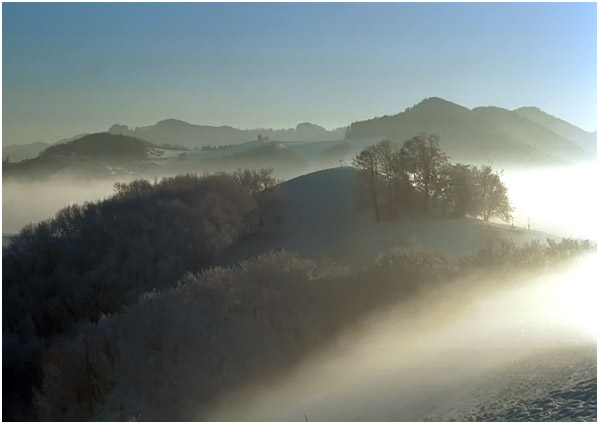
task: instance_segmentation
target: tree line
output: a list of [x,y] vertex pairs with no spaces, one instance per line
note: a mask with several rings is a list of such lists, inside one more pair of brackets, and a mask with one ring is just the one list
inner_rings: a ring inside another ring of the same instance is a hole
[[358,185],[361,198],[371,205],[377,222],[397,219],[401,217],[450,217],[459,218],[467,216],[481,218],[486,222],[492,217],[497,217],[507,221],[511,218],[512,209],[508,196],[507,189],[501,179],[501,172],[494,171],[490,165],[476,166],[458,163],[451,164],[448,157],[439,147],[440,137],[434,134],[421,133],[401,144],[385,139],[361,151],[352,163],[359,170]]

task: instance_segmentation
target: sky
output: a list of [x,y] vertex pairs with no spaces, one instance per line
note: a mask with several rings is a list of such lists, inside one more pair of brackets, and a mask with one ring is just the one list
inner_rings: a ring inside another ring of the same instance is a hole
[[523,106],[535,106],[591,132],[597,129],[597,16],[596,3],[262,3],[2,3],[2,143],[7,145],[41,141],[52,141],[86,132],[106,131],[113,123],[144,127],[170,117],[205,125],[228,125],[244,128],[289,128],[307,120],[333,129],[376,116],[398,113],[427,97],[437,96],[470,108],[491,105],[512,109]]

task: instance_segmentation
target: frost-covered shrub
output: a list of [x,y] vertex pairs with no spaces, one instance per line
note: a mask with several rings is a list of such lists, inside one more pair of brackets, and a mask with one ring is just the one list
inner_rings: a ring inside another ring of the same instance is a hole
[[477,269],[495,270],[495,266],[528,267],[539,262],[551,263],[556,252],[584,251],[593,245],[568,241],[554,245],[531,244],[521,248],[509,243],[486,248],[466,261],[457,262],[440,255],[396,248],[380,256],[369,269],[351,272],[330,262],[319,263],[284,252],[266,254],[232,267],[213,267],[198,273],[188,273],[172,287],[151,290],[121,313],[105,316],[96,323],[80,327],[78,337],[59,345],[45,355],[42,389],[35,395],[41,418],[51,420],[201,420],[222,394],[256,381],[267,384],[268,380],[287,370],[307,355],[368,314],[388,304],[412,300],[422,288],[446,284]]
[[150,292],[121,314],[104,317],[96,324],[82,329],[79,337],[48,352],[44,360],[44,383],[35,400],[42,418],[50,420],[123,420],[138,416],[145,420],[176,420],[200,417],[218,395],[258,376],[267,377],[287,368],[314,346],[321,343],[338,329],[339,321],[330,318],[342,315],[343,304],[337,309],[330,304],[329,298],[320,299],[320,286],[332,286],[339,291],[347,274],[344,269],[332,266],[320,267],[312,261],[298,258],[288,253],[282,252],[265,255],[231,268],[214,268],[199,274],[188,274],[173,288]]
[[563,239],[558,242],[548,238],[544,243],[536,239],[523,244],[518,244],[511,240],[491,240],[481,249],[460,261],[460,267],[464,269],[497,267],[510,268],[537,269],[551,265],[558,261],[562,261],[579,254],[596,250],[596,245],[588,240]]
[[379,254],[375,262],[375,270],[382,273],[386,274],[392,281],[395,286],[412,286],[418,283],[434,283],[437,278],[441,276],[446,278],[456,271],[456,265],[443,254],[426,252],[399,247],[395,247],[386,252]]
[[4,389],[4,418],[18,417],[19,411],[32,411],[30,403],[32,386],[40,386],[39,359],[56,336],[74,337],[80,323],[96,322],[103,314],[118,313],[123,307],[137,302],[139,296],[149,291],[171,286],[187,272],[196,272],[217,263],[225,250],[247,235],[260,229],[258,215],[276,197],[265,193],[274,189],[269,183],[269,172],[240,171],[246,178],[225,174],[199,176],[187,175],[166,178],[153,183],[143,180],[115,185],[115,194],[106,200],[65,207],[53,218],[25,228],[3,252],[3,337],[15,341],[3,346]]

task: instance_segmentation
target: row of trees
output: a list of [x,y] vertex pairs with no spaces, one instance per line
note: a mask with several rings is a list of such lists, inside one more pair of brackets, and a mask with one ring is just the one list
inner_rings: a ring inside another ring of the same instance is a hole
[[501,173],[495,172],[489,164],[479,167],[462,164],[451,164],[447,156],[439,147],[439,137],[434,134],[421,133],[400,145],[387,139],[366,148],[353,160],[354,166],[358,168],[360,192],[374,210],[376,221],[397,219],[402,216],[413,216],[480,217],[486,221],[495,216],[507,221],[511,218],[512,209],[507,193],[507,189],[501,180]]

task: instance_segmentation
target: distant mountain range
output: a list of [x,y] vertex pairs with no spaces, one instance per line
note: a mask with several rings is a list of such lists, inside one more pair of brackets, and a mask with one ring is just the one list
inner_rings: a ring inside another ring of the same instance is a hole
[[441,137],[440,147],[451,156],[453,160],[474,163],[490,161],[501,164],[566,164],[596,158],[597,150],[596,133],[589,133],[566,122],[545,113],[536,108],[522,108],[512,111],[496,107],[481,107],[470,109],[434,96],[425,100],[401,113],[391,116],[385,116],[352,123],[347,132],[347,139],[388,138],[401,142],[421,132],[435,133]]
[[315,124],[303,123],[293,129],[283,130],[264,129],[244,130],[226,126],[219,127],[196,125],[174,119],[162,120],[155,125],[131,129],[124,125],[115,124],[105,133],[72,137],[51,145],[47,143],[35,143],[18,146],[3,146],[3,158],[11,160],[3,162],[3,176],[44,178],[49,175],[67,173],[93,177],[123,175],[148,175],[225,170],[238,167],[270,167],[295,175],[305,171],[318,169],[326,164],[347,164],[363,148],[384,138],[402,142],[421,132],[435,133],[441,137],[440,146],[450,157],[452,161],[477,164],[491,162],[496,166],[506,168],[527,166],[564,165],[596,160],[597,150],[597,134],[587,132],[569,123],[533,107],[524,107],[512,111],[496,107],[481,107],[470,109],[439,98],[428,98],[399,114],[355,122],[348,127],[330,131]]

